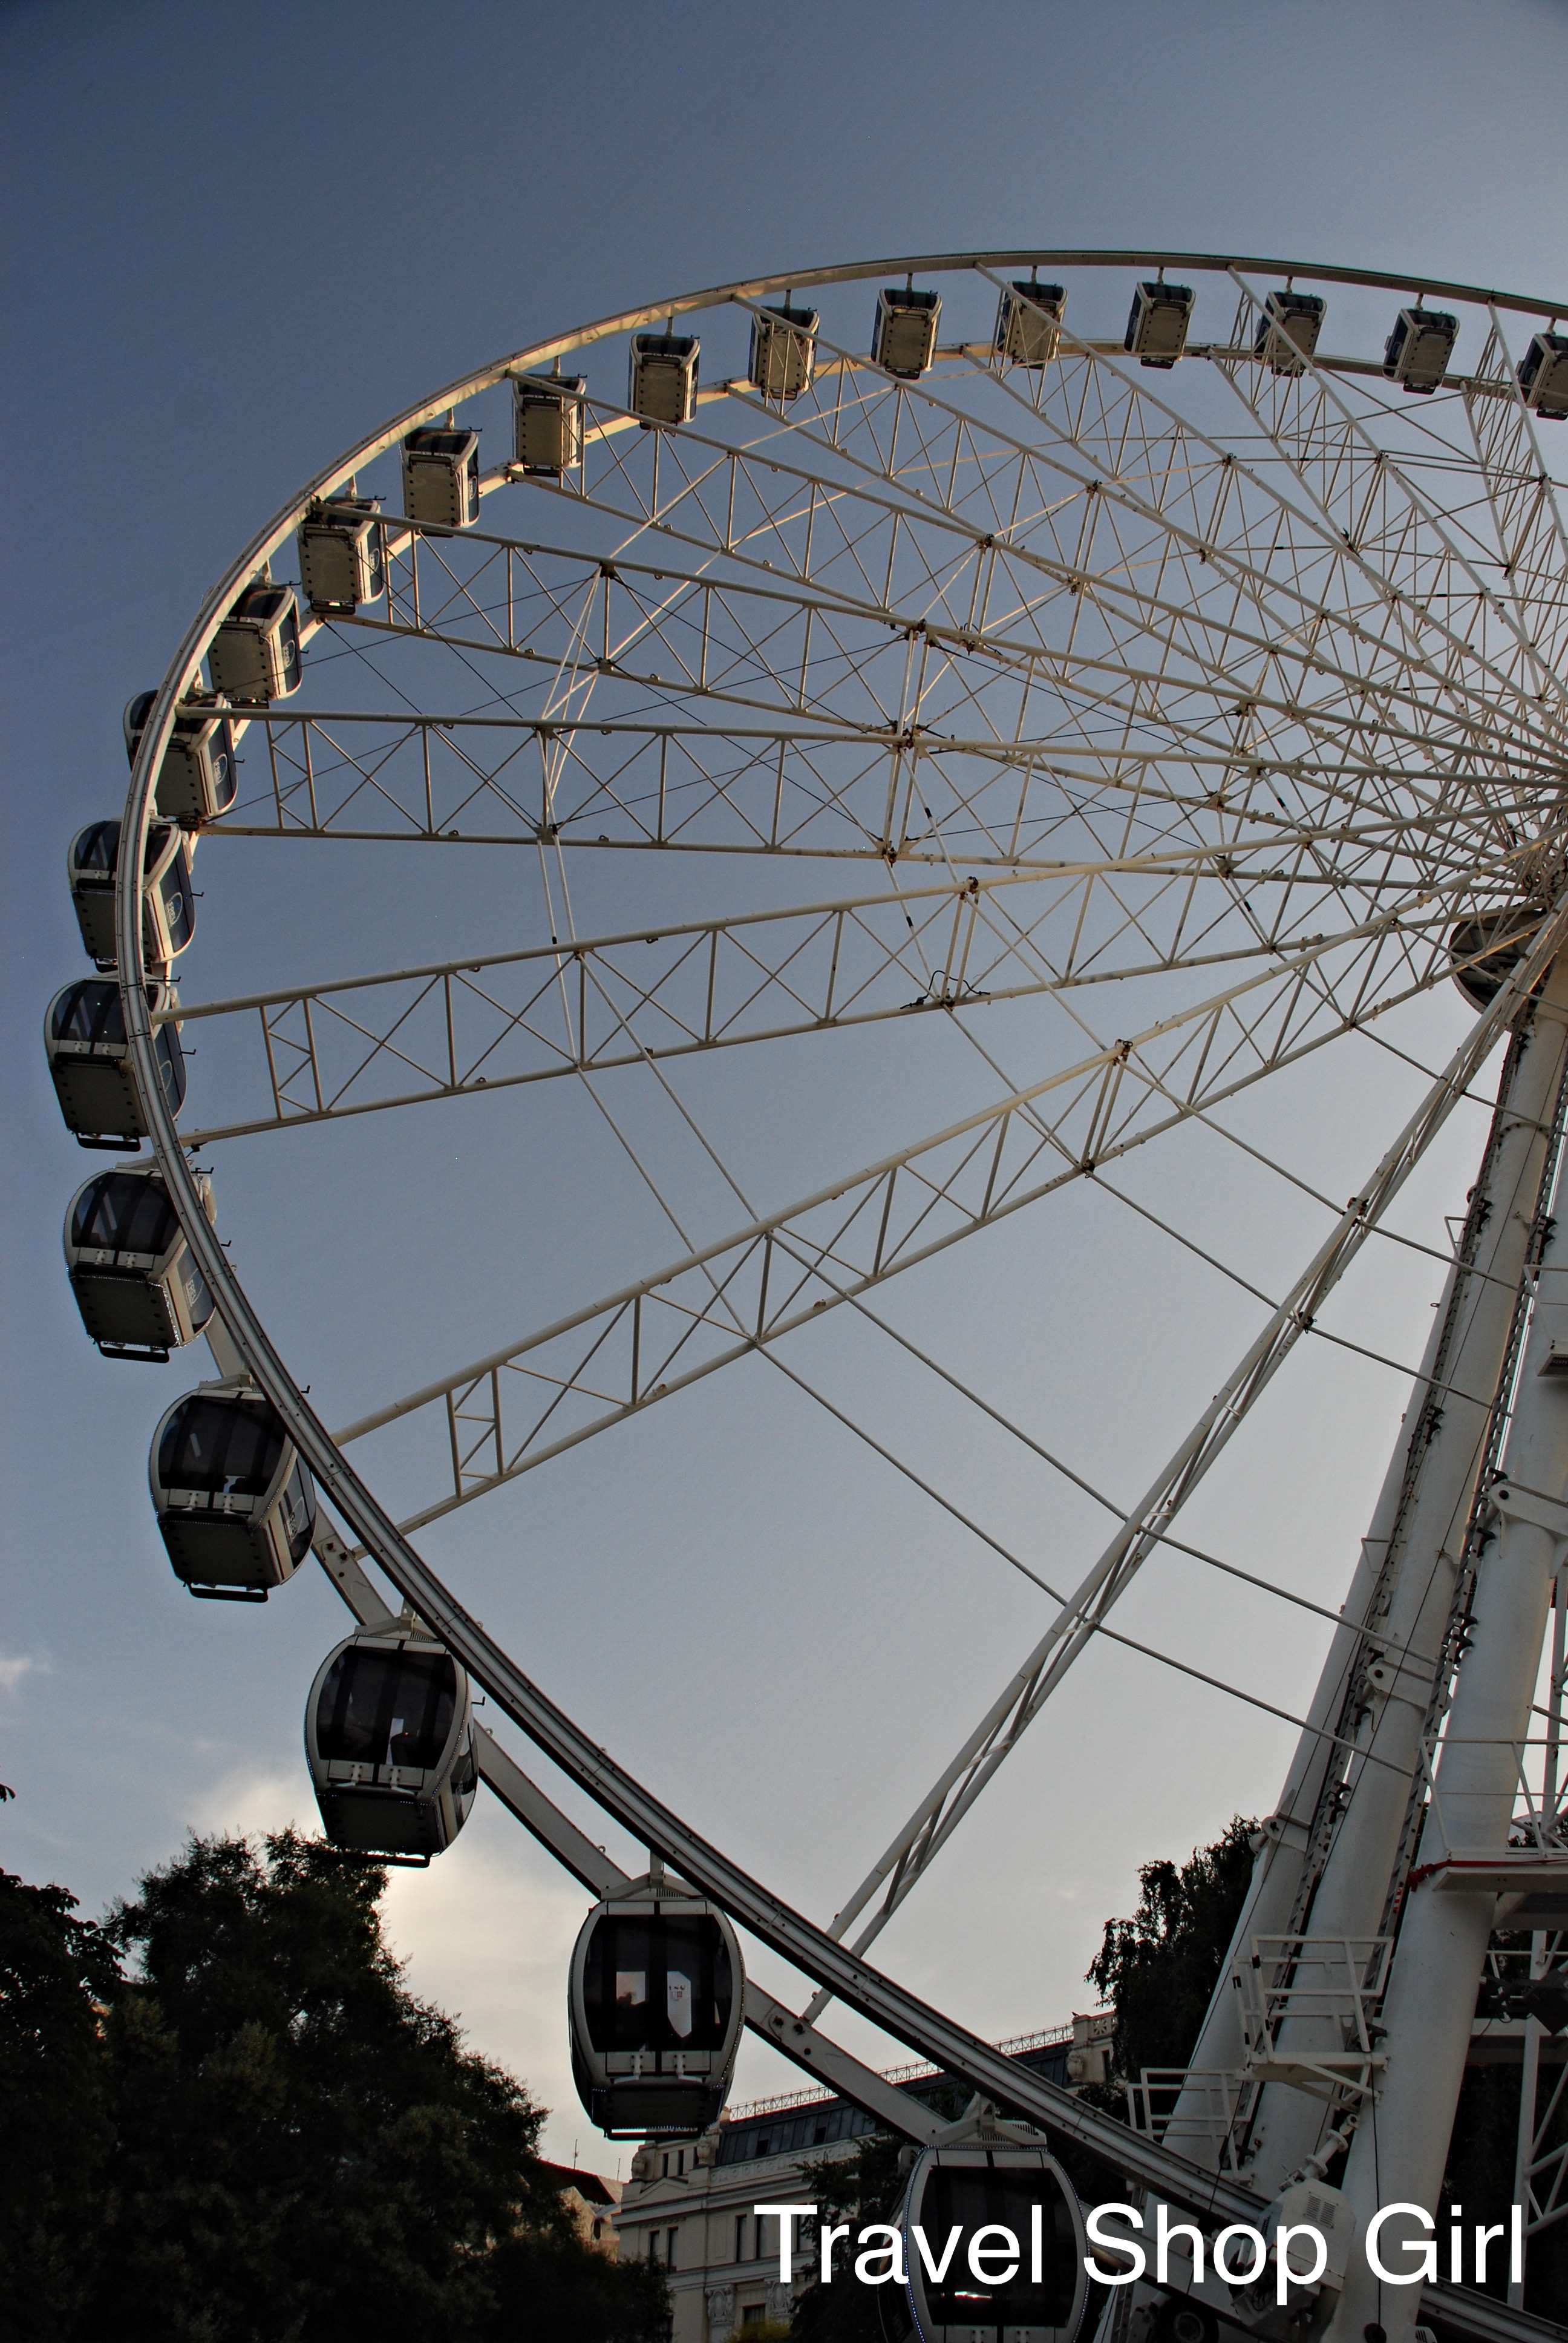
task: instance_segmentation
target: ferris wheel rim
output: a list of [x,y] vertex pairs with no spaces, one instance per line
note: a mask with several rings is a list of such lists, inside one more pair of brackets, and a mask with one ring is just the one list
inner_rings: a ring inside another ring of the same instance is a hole
[[[628,309],[510,354],[413,406],[325,469],[278,512],[209,594],[165,679],[141,737],[126,803],[127,830],[140,836],[153,817],[147,773],[156,772],[173,725],[173,705],[206,649],[235,593],[287,536],[310,503],[394,443],[401,434],[465,397],[571,348],[584,347],[644,323],[738,301],[749,305],[766,293],[818,284],[858,282],[919,269],[952,273],[1026,265],[1081,266],[1098,269],[1160,266],[1234,276],[1242,271],[1285,272],[1288,277],[1426,293],[1555,317],[1560,305],[1392,272],[1235,255],[1058,247],[1030,247],[940,255],[915,255],[835,264],[819,270],[777,272]],[[122,886],[139,861],[135,853],[121,858]],[[131,1023],[140,1022],[133,1003]],[[271,709],[256,711],[269,721]]]
[[[923,269],[955,272],[993,266],[1049,265],[1088,267],[1174,266],[1212,276],[1247,270],[1379,289],[1435,295],[1553,320],[1568,312],[1568,299],[1556,301],[1411,274],[1265,256],[1130,248],[1073,248],[1041,246],[900,256],[772,273],[634,307],[522,347],[470,372],[409,407],[320,470],[266,523],[210,591],[167,671],[141,739],[146,749],[166,718],[162,700],[177,669],[176,695],[205,650],[234,594],[284,542],[312,499],[326,496],[405,433],[509,376],[659,319],[818,285],[851,283]],[[155,743],[160,755],[167,734]]]
[[[620,313],[568,337],[532,345],[416,405],[322,472],[261,531],[206,598],[168,669],[139,743],[127,796],[116,907],[127,1041],[150,1104],[155,1155],[185,1220],[188,1204],[203,1242],[209,1236],[188,1170],[185,1148],[151,1072],[152,1028],[140,984],[130,976],[142,966],[137,880],[143,841],[153,815],[154,783],[174,726],[175,705],[236,594],[286,538],[313,498],[328,493],[406,431],[518,369],[660,318],[808,285],[850,282],[916,269],[958,270],[981,263],[1109,266],[1164,265],[1218,272],[1241,268],[1288,272],[1311,281],[1351,283],[1494,304],[1528,314],[1556,317],[1564,307],[1404,276],[1221,256],[1117,252],[1041,251],[923,256],[779,274]],[[307,1431],[315,1420],[221,1255],[216,1256],[225,1274],[215,1286],[244,1322],[250,1364],[268,1396],[293,1426]],[[360,1486],[331,1436],[315,1426],[337,1466],[327,1465],[323,1492],[353,1521]],[[381,1512],[368,1489],[367,1519]]]

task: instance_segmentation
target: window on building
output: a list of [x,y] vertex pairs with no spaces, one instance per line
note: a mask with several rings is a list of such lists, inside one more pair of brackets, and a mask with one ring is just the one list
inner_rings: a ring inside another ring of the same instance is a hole
[[678,2153],[678,2177],[683,2176],[685,2168],[685,2151],[680,2149]]
[[661,2177],[668,2177],[669,2159],[668,2153],[664,2153],[661,2159]]
[[755,2303],[745,2306],[741,2310],[740,2322],[742,2328],[761,2323],[766,2316],[766,2305],[762,2303]]
[[745,2216],[741,2214],[735,2217],[735,2244],[734,2259],[738,2262],[744,2260],[745,2231]]
[[678,2266],[678,2228],[671,2226],[667,2232],[667,2267],[673,2271]]
[[754,2258],[759,2260],[765,2257],[764,2228],[764,2217],[759,2215],[755,2219]]

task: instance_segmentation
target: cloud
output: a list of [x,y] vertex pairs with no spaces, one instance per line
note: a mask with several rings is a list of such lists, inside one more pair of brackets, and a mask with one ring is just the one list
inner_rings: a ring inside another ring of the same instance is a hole
[[527,2085],[532,2097],[553,2110],[542,2140],[546,2154],[614,2173],[618,2151],[607,2145],[580,2107],[571,2078],[567,2026],[567,1976],[572,1947],[589,1905],[587,1892],[568,1880],[500,1810],[481,1800],[461,1837],[426,1871],[394,1871],[384,1905],[388,1939],[406,1964],[408,1988],[443,2008],[464,2027],[469,2048],[500,2064]]
[[191,1827],[201,1835],[229,1834],[258,1836],[280,1832],[291,1825],[314,1833],[319,1829],[319,1818],[307,1783],[301,1783],[297,1772],[262,1773],[241,1767],[205,1787],[190,1816]]
[[[581,2110],[571,2077],[566,2008],[568,1966],[589,1899],[488,1799],[481,1798],[458,1841],[427,1869],[392,1869],[383,1906],[387,1941],[403,1962],[408,1990],[440,2007],[463,2028],[468,2048],[507,2068],[552,2113],[542,2137],[545,2154],[613,2174],[627,2152],[609,2147]],[[189,1820],[199,1833],[241,1833],[259,1837],[293,1825],[314,1835],[320,1827],[313,1796],[300,1773],[240,1768],[206,1787]]]
[[31,1654],[10,1656],[0,1654],[0,1694],[8,1696],[15,1693],[29,1675],[53,1674],[47,1662]]

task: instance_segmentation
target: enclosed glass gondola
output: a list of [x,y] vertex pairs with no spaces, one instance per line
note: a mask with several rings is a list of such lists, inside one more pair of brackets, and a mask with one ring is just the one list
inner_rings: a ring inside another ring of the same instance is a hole
[[1444,380],[1458,333],[1458,317],[1451,313],[1428,310],[1418,305],[1401,309],[1385,347],[1382,372],[1409,392],[1433,394]]
[[690,420],[696,410],[700,349],[699,337],[668,334],[636,333],[629,339],[628,407],[647,425],[678,426]]
[[301,682],[301,668],[297,607],[292,588],[275,585],[263,578],[240,596],[220,625],[208,650],[208,665],[214,688],[240,706],[267,706],[275,699],[291,695]]
[[594,1907],[578,1936],[570,1967],[568,2006],[574,2079],[589,2118],[611,2137],[692,2135],[716,2121],[728,2094],[743,2024],[744,1976],[738,1939],[720,1910],[658,1872],[634,1882]]
[[304,517],[297,537],[302,584],[313,616],[322,617],[351,615],[361,606],[380,599],[385,585],[384,543],[377,501],[350,495],[314,503]]
[[[238,783],[232,722],[220,695],[202,695],[182,701],[176,712],[174,727],[160,766],[155,798],[156,812],[186,828],[195,829],[224,812],[233,803]],[[136,694],[124,711],[124,729],[128,759],[134,763],[140,739],[157,696],[154,690]]]
[[399,1863],[423,1863],[449,1845],[467,1818],[477,1785],[467,1676],[444,1648],[407,1619],[352,1635],[327,1656],[311,1688],[305,1721],[306,1751],[327,1835],[342,1848]]
[[[187,846],[182,831],[173,821],[153,822],[147,833],[143,869],[143,954],[150,970],[164,970],[191,942],[196,920]],[[90,824],[73,838],[67,855],[68,880],[84,946],[101,973],[115,970],[117,960],[114,900],[122,824],[117,820]]]
[[517,465],[529,477],[554,478],[580,466],[583,457],[586,377],[522,375],[513,380],[515,452]]
[[[63,1241],[68,1276],[86,1330],[104,1355],[160,1362],[200,1333],[213,1312],[213,1297],[188,1246],[158,1170],[131,1166],[101,1172],[77,1192],[66,1212]],[[196,1174],[197,1188],[209,1221],[216,1221],[211,1186],[205,1174]]]
[[416,526],[457,528],[470,527],[477,518],[479,506],[478,437],[474,431],[427,427],[407,434],[402,444],[404,513]]
[[794,306],[789,302],[765,307],[753,315],[749,365],[749,379],[764,397],[788,403],[809,388],[814,376],[815,342],[819,325],[819,313],[814,308]]
[[1076,2193],[1044,2143],[1025,2144],[1019,2127],[964,2124],[969,2137],[925,2147],[914,2160],[900,2218],[907,2275],[905,2333],[923,2343],[1072,2343],[1081,2323],[1088,2292],[1085,2223]]
[[1276,375],[1292,376],[1303,371],[1306,361],[1313,357],[1326,312],[1324,298],[1289,288],[1268,293],[1254,342],[1254,354]]
[[[117,981],[99,978],[80,980],[66,987],[52,1000],[45,1018],[45,1042],[51,1076],[65,1124],[84,1148],[136,1151],[150,1129],[126,1045],[123,1005]],[[156,1025],[153,1046],[164,1094],[171,1114],[177,1114],[186,1097],[186,1075],[177,1019]],[[156,980],[146,987],[149,1010],[156,1018],[179,1006],[175,988]]]
[[871,355],[872,362],[902,379],[918,379],[931,366],[942,302],[937,291],[885,286],[879,292],[874,319]]
[[1195,298],[1193,288],[1157,280],[1141,281],[1136,287],[1124,338],[1124,347],[1146,367],[1171,370],[1183,355]]
[[1537,331],[1518,365],[1517,377],[1521,395],[1526,406],[1543,419],[1568,419],[1568,337],[1554,331]]
[[1066,290],[1060,284],[1043,284],[1034,279],[1011,281],[1001,288],[993,338],[994,350],[1001,359],[1038,369],[1047,367],[1057,356],[1066,301]]
[[265,1602],[269,1591],[288,1580],[310,1549],[317,1513],[314,1482],[273,1407],[249,1384],[219,1383],[204,1387],[179,1399],[156,1427],[149,1455],[149,1483],[160,1531],[176,1574],[195,1596]]

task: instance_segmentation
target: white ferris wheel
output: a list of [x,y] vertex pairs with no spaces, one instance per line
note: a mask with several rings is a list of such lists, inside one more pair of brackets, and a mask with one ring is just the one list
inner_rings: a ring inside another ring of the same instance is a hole
[[[1392,2198],[1434,2207],[1480,1990],[1521,2046],[1521,2199],[1531,2236],[1568,2208],[1540,2017],[1568,1914],[1559,1766],[1568,1478],[1568,1331],[1551,1208],[1568,1091],[1563,825],[1568,547],[1544,442],[1568,412],[1568,343],[1551,303],[1345,268],[1211,256],[1030,251],[888,259],[699,292],[538,343],[448,386],[325,468],[238,556],[126,724],[133,767],[124,809],[72,841],[71,885],[95,971],[51,1003],[45,1037],[65,1119],[85,1142],[133,1157],[90,1178],[67,1212],[66,1262],[88,1332],[111,1356],[162,1358],[205,1332],[218,1371],[156,1425],[152,1490],[175,1573],[196,1593],[264,1601],[314,1549],[357,1622],[312,1690],[307,1738],[328,1835],[363,1850],[421,1860],[450,1843],[482,1778],[598,1898],[573,1970],[574,2053],[586,2105],[612,2135],[692,2134],[717,2117],[743,2024],[930,2149],[935,2122],[836,2044],[821,2021],[839,2000],[1049,2138],[1074,2140],[1210,2227],[1243,2222],[1331,2169],[1355,2220]],[[988,1539],[1042,1589],[1041,1626],[824,1926],[705,1840],[532,1681],[421,1556],[420,1532],[652,1409],[695,1407],[737,1362],[765,1359],[950,1514],[933,1473],[816,1387],[818,1330],[851,1315],[868,1341],[1090,1495],[1105,1527],[1053,1580]],[[1475,1184],[1428,1267],[1441,1296],[1387,1482],[1328,1650],[1220,1989],[1187,2070],[1140,2078],[1131,2127],[1028,2074],[879,1970],[872,1946],[1087,1651],[1151,1652],[1117,1617],[1141,1572],[1183,1544],[1181,1513],[1362,1252],[1393,1236],[1390,1209],[1503,1043],[1501,1087]],[[894,1306],[975,1239],[1006,1242],[1199,1131],[1301,1190],[1289,1112],[1245,1121],[1302,1066],[1374,1037],[1410,1074],[1423,1002],[1457,980],[1474,1015],[1452,1061],[1422,1070],[1414,1110],[1365,1133],[1354,1194],[1328,1200],[1321,1242],[1282,1272],[1220,1391],[1193,1389],[1182,1435],[1135,1504],[1110,1500],[1036,1432],[1027,1393],[982,1392]],[[223,1164],[363,1117],[390,1156],[509,1091],[543,1111],[549,1091],[580,1096],[669,1231],[658,1258],[498,1346],[431,1324],[424,1376],[347,1424],[299,1387],[224,1252]],[[348,844],[417,850],[418,891],[452,906],[447,953],[274,981],[182,1000],[174,978],[197,915],[190,858],[239,857],[263,889]],[[854,1031],[898,1054],[846,1157],[786,1195],[766,1192],[715,1106],[789,1050],[830,1088],[833,1053]],[[630,1881],[471,1716],[472,1684],[651,1855]],[[689,1224],[638,1118],[649,1099],[699,1152],[724,1209]],[[1338,2343],[1419,2313],[1330,2270],[1317,2318]],[[492,950],[460,928],[475,856],[515,893],[525,940]],[[1419,2315],[1478,2338],[1546,2332],[1523,2310],[1445,2284]],[[799,1971],[798,2008],[744,1977],[739,1928]],[[995,2331],[1066,2335],[1082,2307],[997,2300]],[[1202,2334],[1253,2319],[1240,2289],[1192,2299]],[[610,869],[618,919],[581,922],[584,871]]]

